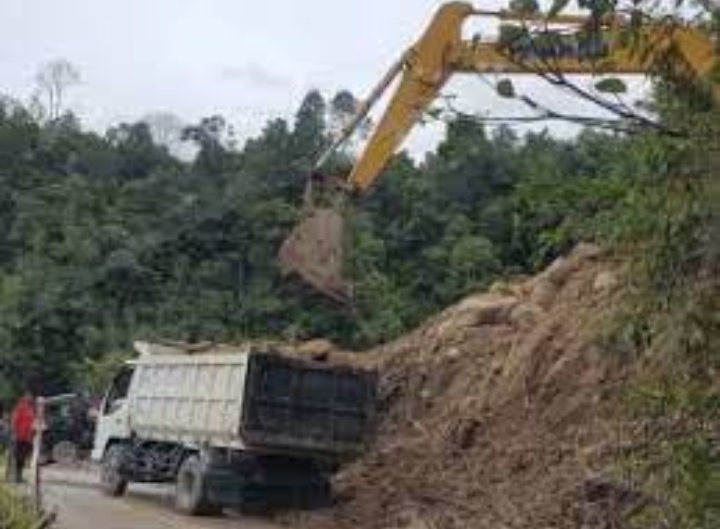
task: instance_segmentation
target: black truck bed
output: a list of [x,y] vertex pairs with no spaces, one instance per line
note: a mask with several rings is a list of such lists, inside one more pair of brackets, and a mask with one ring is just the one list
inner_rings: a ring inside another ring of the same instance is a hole
[[363,449],[374,428],[377,374],[365,370],[290,357],[271,353],[253,353],[250,357],[246,382],[240,434],[245,444],[269,450],[288,450],[313,452],[334,459],[349,459]]

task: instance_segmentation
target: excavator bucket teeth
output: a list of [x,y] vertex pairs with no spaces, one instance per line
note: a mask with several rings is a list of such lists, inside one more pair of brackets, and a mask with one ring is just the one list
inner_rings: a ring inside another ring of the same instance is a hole
[[296,226],[280,248],[279,261],[283,275],[298,274],[301,279],[326,295],[336,300],[345,302],[351,298],[352,291],[351,286],[343,277],[344,219],[339,212],[331,208],[319,208],[314,210]]

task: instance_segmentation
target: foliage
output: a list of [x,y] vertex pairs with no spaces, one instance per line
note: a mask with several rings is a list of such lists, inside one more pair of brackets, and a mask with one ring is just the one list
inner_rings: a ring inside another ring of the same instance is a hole
[[31,529],[38,526],[39,521],[28,501],[18,496],[16,492],[3,485],[0,485],[0,527],[11,529]]
[[341,91],[328,103],[314,90],[304,99],[292,123],[280,119],[269,122],[260,135],[237,147],[229,123],[214,115],[184,129],[183,137],[195,145],[197,156],[188,164],[173,157],[145,122],[120,124],[102,135],[84,131],[74,119],[41,123],[17,103],[0,105],[0,356],[3,374],[13,392],[30,383],[47,394],[61,391],[78,382],[98,392],[115,358],[110,352],[129,350],[132,339],[201,339],[230,340],[267,335],[301,339],[323,335],[350,347],[364,347],[395,336],[447,304],[505,274],[532,270],[554,258],[580,239],[598,236],[617,214],[617,206],[631,205],[636,180],[627,178],[627,172],[648,173],[633,141],[592,132],[564,142],[539,133],[520,138],[505,127],[490,131],[476,122],[460,119],[450,123],[446,140],[422,164],[401,154],[390,165],[372,193],[359,204],[354,219],[350,267],[355,277],[357,300],[353,310],[343,310],[279,274],[275,259],[278,247],[301,212],[301,196],[308,170],[355,102],[351,94]]
[[630,415],[651,425],[652,436],[644,444],[650,449],[629,455],[641,489],[652,501],[636,513],[634,526],[698,529],[718,527],[720,474],[716,421],[720,400],[716,379],[720,364],[720,291],[718,199],[720,195],[717,173],[719,131],[717,110],[699,112],[690,101],[681,101],[666,93],[661,95],[661,109],[667,122],[688,132],[688,138],[680,141],[651,136],[637,140],[635,152],[646,169],[637,173],[637,183],[625,197],[616,217],[611,238],[622,243],[635,258],[627,305],[619,315],[614,345],[640,362],[639,376],[629,385]]
[[90,395],[94,395],[98,396],[103,395],[121,366],[126,361],[132,359],[133,353],[128,349],[106,353],[97,358],[83,358],[73,365],[74,381],[76,385],[80,387]]

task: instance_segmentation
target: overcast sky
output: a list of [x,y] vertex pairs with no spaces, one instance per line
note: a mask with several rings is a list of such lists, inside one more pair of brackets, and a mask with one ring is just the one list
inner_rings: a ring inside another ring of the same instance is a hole
[[[381,76],[385,69],[419,34],[442,0],[7,0],[0,0],[3,28],[0,37],[0,91],[24,99],[32,92],[34,74],[42,63],[63,57],[79,67],[84,83],[72,91],[71,105],[87,125],[100,129],[122,120],[133,120],[153,111],[170,111],[189,122],[214,113],[224,114],[244,136],[256,132],[268,118],[291,115],[308,89],[316,87],[327,93],[345,87],[362,96]],[[482,82],[473,78],[452,83],[446,91],[460,94],[464,109],[503,115],[516,110],[497,98]],[[570,103],[559,92],[533,81],[520,81],[523,86],[545,101],[566,108]],[[418,132],[411,141],[415,149],[428,148],[437,137],[436,129]],[[488,9],[505,5],[501,0],[483,0],[482,7]]]

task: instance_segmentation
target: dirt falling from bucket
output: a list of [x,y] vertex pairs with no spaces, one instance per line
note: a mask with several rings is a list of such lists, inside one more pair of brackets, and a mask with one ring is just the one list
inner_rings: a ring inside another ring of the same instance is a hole
[[348,300],[351,295],[351,286],[343,275],[344,251],[344,220],[339,212],[331,208],[319,208],[314,210],[293,230],[280,249],[279,258],[283,275],[297,274],[301,279],[324,294],[339,301]]

